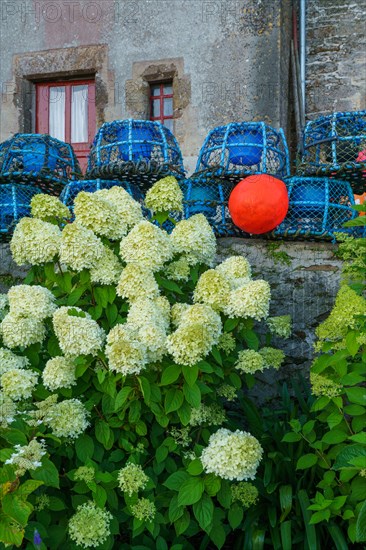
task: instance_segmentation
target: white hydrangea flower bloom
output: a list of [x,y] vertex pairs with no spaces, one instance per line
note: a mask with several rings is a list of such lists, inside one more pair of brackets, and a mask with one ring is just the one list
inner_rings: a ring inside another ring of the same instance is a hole
[[41,220],[47,221],[53,218],[61,219],[66,218],[68,219],[72,216],[67,206],[62,203],[57,197],[49,195],[43,194],[37,194],[32,198],[31,203],[31,214],[33,218],[37,218]]
[[58,227],[50,223],[34,218],[23,217],[18,223],[15,229],[10,243],[10,247],[14,261],[19,265],[29,264],[34,265],[38,265],[54,261],[55,257],[58,255],[61,243],[61,232]]
[[129,230],[144,219],[141,206],[138,202],[134,200],[132,196],[124,189],[121,187],[115,186],[110,189],[105,189],[97,191],[95,194],[113,203],[116,207],[119,215]]
[[270,347],[264,347],[259,350],[259,353],[263,359],[266,368],[274,368],[278,370],[281,366],[285,358],[285,353],[281,350],[276,348]]
[[126,375],[131,374],[139,374],[146,366],[148,359],[146,345],[139,339],[137,331],[125,324],[119,324],[112,328],[107,337],[107,343],[105,351],[107,357],[109,361],[109,368],[113,371]]
[[164,273],[167,278],[176,281],[181,281],[185,282],[189,279],[191,266],[188,260],[185,256],[181,256],[178,260],[172,262],[166,266]]
[[17,413],[17,406],[10,397],[2,392],[0,392],[0,428],[8,428],[10,424],[14,421]]
[[4,345],[9,348],[25,348],[36,343],[42,343],[45,337],[46,333],[43,323],[39,319],[32,317],[25,317],[10,312],[5,316],[0,325],[0,333],[2,336]]
[[83,311],[77,307],[69,307],[63,306],[55,311],[53,318],[53,327],[61,349],[65,356],[69,357],[89,354],[94,355],[102,348],[105,337],[104,330],[91,317],[88,313]]
[[239,317],[242,318],[252,318],[259,321],[268,317],[271,294],[268,282],[261,280],[256,280],[254,281],[250,281],[243,286],[231,291],[227,305],[224,309],[224,313],[231,318]]
[[156,512],[156,507],[154,503],[146,498],[141,498],[137,500],[136,504],[131,505],[131,511],[132,515],[141,521],[151,521],[154,519]]
[[98,235],[104,236],[112,240],[117,240],[122,238],[127,232],[127,226],[123,219],[119,214],[116,206],[111,200],[96,193],[92,193],[81,191],[74,200],[74,210],[76,222],[80,224]]
[[232,498],[233,503],[236,501],[246,508],[247,508],[253,505],[257,502],[259,495],[258,489],[252,484],[248,482],[241,482],[231,486]]
[[148,298],[153,299],[158,297],[160,292],[159,287],[154,276],[153,272],[149,269],[142,266],[130,263],[124,268],[120,277],[117,287],[117,295],[132,302],[140,298]]
[[77,272],[94,267],[96,263],[102,256],[104,251],[104,247],[102,241],[90,230],[75,222],[66,225],[62,232],[61,238],[60,255],[60,261],[71,269]]
[[141,466],[131,463],[129,463],[123,468],[118,472],[118,481],[119,487],[122,492],[126,492],[130,496],[140,490],[145,488],[149,478],[144,472]]
[[0,375],[10,370],[26,368],[29,364],[29,360],[25,357],[19,356],[15,354],[11,351],[5,348],[0,348]]
[[178,327],[182,320],[182,317],[185,311],[186,312],[191,306],[192,305],[185,303],[181,303],[177,302],[172,305],[171,310],[171,318],[172,324],[174,327]]
[[121,256],[126,263],[137,265],[156,271],[160,270],[166,262],[172,259],[173,251],[169,235],[163,230],[146,220],[137,224],[121,242],[120,249]]
[[169,212],[176,211],[181,212],[183,209],[183,193],[175,177],[171,176],[168,176],[156,182],[147,192],[145,198],[145,203],[146,207],[156,212]]
[[215,426],[213,425],[220,426],[225,422],[226,418],[225,412],[223,408],[219,405],[215,403],[210,405],[207,405],[202,402],[198,408],[192,408],[191,413],[189,424],[191,426],[201,426],[199,425]]
[[220,264],[216,266],[215,270],[227,279],[232,289],[235,289],[243,286],[248,283],[251,278],[252,273],[251,271],[251,267],[247,259],[241,256],[233,256],[228,258]]
[[171,234],[171,241],[176,253],[184,254],[186,258],[191,265],[201,263],[212,266],[216,252],[216,239],[212,229],[207,220],[203,214],[197,214],[186,220],[182,220],[176,225]]
[[266,367],[264,360],[261,354],[254,350],[249,349],[247,350],[243,350],[239,352],[237,361],[235,364],[235,368],[241,372],[249,374],[253,374],[257,372],[262,372]]
[[205,357],[211,350],[213,346],[218,343],[222,330],[222,324],[220,316],[210,307],[205,304],[196,304],[187,308],[182,308],[180,315],[180,321],[176,330],[168,336],[166,343],[168,352],[172,355],[176,363],[184,365],[193,365]]
[[10,464],[16,466],[17,468],[15,472],[17,476],[21,476],[25,474],[26,471],[35,470],[42,466],[42,458],[46,453],[45,440],[40,440],[40,442],[33,438],[27,446],[15,445],[14,447],[16,452],[12,454],[10,458],[6,460],[5,464]]
[[216,311],[222,311],[227,306],[230,293],[230,285],[226,278],[214,269],[209,269],[201,275],[198,281],[194,292],[193,299],[194,302],[199,302],[208,304]]
[[10,308],[10,312],[20,316],[31,317],[35,318],[41,321],[48,317],[51,317],[57,307],[55,304],[55,298],[51,291],[41,286],[18,285],[10,288],[8,295]]
[[160,297],[153,299],[142,298],[138,299],[131,304],[128,314],[127,319],[129,326],[138,329],[145,325],[153,323],[157,326],[161,327],[164,331],[168,330],[170,323],[170,305],[168,299],[161,295]]
[[78,506],[76,512],[71,518],[69,522],[69,533],[70,537],[76,544],[78,546],[85,548],[94,548],[100,546],[107,539],[110,534],[110,522],[113,518],[112,514],[104,509],[97,507],[95,503],[91,501]]
[[148,362],[154,362],[161,360],[166,351],[166,339],[170,321],[170,306],[168,300],[164,297],[160,297],[156,300],[140,299],[132,303],[127,318],[128,325],[131,329],[136,331],[138,338],[146,347]]
[[30,426],[36,427],[45,422],[44,420],[52,406],[56,404],[58,399],[57,394],[52,394],[44,400],[39,402],[34,403],[36,409],[27,411],[27,417],[26,423]]
[[93,267],[90,270],[90,277],[92,283],[99,283],[104,285],[108,285],[117,284],[123,269],[123,267],[117,256],[113,252],[113,251],[106,247],[104,247],[103,253],[99,260],[97,260]]
[[208,473],[212,473],[224,479],[241,481],[243,480],[254,479],[263,454],[263,450],[257,439],[248,432],[237,430],[234,432],[224,428],[220,428],[217,432],[211,435],[207,447],[202,451],[201,460],[204,470]]
[[48,360],[42,374],[43,383],[45,387],[51,391],[54,391],[61,388],[69,388],[76,384],[75,371],[75,366],[71,360],[65,357],[59,356]]
[[0,376],[0,385],[2,388],[3,393],[14,401],[17,401],[29,398],[37,385],[38,379],[38,374],[32,370],[18,369],[9,370]]
[[85,408],[82,402],[77,399],[68,399],[50,406],[47,410],[44,417],[44,421],[56,437],[64,437],[72,439],[75,439],[85,431],[89,425],[89,423],[87,419],[90,414]]
[[80,466],[74,473],[74,479],[77,480],[84,481],[88,483],[93,481],[95,477],[95,471],[93,467],[84,466]]

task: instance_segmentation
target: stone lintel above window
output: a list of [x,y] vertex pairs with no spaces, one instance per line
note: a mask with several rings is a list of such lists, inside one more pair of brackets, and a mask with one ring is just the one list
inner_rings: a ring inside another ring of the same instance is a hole
[[185,108],[189,105],[191,98],[191,94],[190,77],[184,73],[184,65],[183,58],[171,58],[151,61],[137,62],[133,63],[132,72],[132,79],[126,81],[126,117],[138,119],[150,119],[150,85],[161,82],[172,82],[173,86],[173,107],[174,119],[179,119],[182,115]]

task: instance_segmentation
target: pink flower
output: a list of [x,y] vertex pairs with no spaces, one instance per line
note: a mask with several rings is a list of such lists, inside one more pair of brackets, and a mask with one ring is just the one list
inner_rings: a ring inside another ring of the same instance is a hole
[[366,149],[363,150],[358,153],[358,155],[356,161],[359,162],[365,162],[366,160]]

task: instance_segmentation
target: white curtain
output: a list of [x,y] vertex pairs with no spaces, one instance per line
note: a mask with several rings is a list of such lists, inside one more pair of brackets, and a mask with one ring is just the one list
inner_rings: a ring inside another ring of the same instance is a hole
[[51,87],[49,93],[49,134],[53,137],[63,141],[65,141],[65,87],[61,86],[62,87]]
[[78,85],[72,87],[71,124],[71,143],[86,143],[88,140],[88,85]]

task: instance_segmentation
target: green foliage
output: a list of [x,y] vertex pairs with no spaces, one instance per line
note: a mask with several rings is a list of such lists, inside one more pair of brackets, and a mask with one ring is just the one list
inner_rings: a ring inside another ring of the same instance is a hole
[[269,242],[266,247],[268,256],[273,259],[274,263],[276,264],[278,263],[283,265],[290,266],[292,261],[292,259],[290,255],[284,250],[279,250],[280,246],[281,248],[281,243],[275,242]]
[[[284,436],[283,441],[302,446],[303,452],[297,463],[297,469],[310,476],[314,487],[311,492],[309,504],[306,508],[309,518],[309,524],[316,526],[326,524],[336,548],[348,548],[349,543],[358,544],[366,542],[365,500],[366,496],[366,393],[365,389],[366,373],[366,307],[364,298],[366,265],[365,238],[341,237],[342,243],[339,248],[339,254],[345,260],[343,270],[344,282],[354,293],[348,293],[365,313],[351,313],[344,319],[344,312],[336,305],[329,318],[323,324],[326,328],[319,327],[318,334],[322,336],[316,348],[321,352],[311,366],[310,378],[315,398],[308,415],[290,421],[291,431]],[[347,226],[366,225],[366,216],[346,223]]]
[[[221,313],[223,331],[233,345],[226,349],[218,344],[201,360],[192,365],[178,365],[167,355],[137,373],[127,374],[110,369],[104,347],[94,355],[82,355],[71,358],[75,369],[75,383],[52,392],[40,381],[31,397],[21,401],[15,421],[0,429],[1,451],[0,488],[1,492],[0,541],[4,544],[30,548],[35,530],[41,535],[43,548],[75,549],[75,542],[70,539],[68,523],[82,505],[91,502],[112,515],[109,536],[97,548],[180,550],[211,547],[222,548],[227,540],[244,540],[244,533],[249,529],[252,548],[261,548],[264,540],[264,529],[250,530],[250,515],[240,503],[232,500],[231,487],[235,480],[229,481],[204,470],[200,457],[210,438],[222,425],[229,430],[243,429],[243,421],[228,410],[225,394],[216,390],[222,386],[231,395],[256,381],[254,375],[240,376],[235,367],[239,351],[247,349],[258,350],[269,341],[257,334],[254,319],[232,319]],[[26,284],[40,285],[50,290],[55,297],[57,306],[69,306],[68,314],[75,322],[87,320],[89,314],[107,334],[117,325],[126,325],[130,304],[118,295],[114,286],[92,283],[88,269],[77,272],[53,263],[32,267]],[[61,404],[64,400],[79,400],[87,410],[88,428],[73,439],[54,435],[40,413],[40,420],[30,422],[30,411],[40,411],[50,397],[56,393]],[[160,292],[171,304],[191,303],[192,295],[201,274],[207,270],[207,266],[197,263],[190,268],[190,276],[186,282],[169,280],[164,270],[153,273]],[[60,342],[51,319],[47,317],[45,342],[13,351],[27,357],[33,369],[42,377],[47,362],[62,355]],[[26,446],[35,439],[45,441],[46,453],[40,464],[18,472],[15,463],[5,464],[16,451],[15,445]],[[147,479],[131,492],[122,489],[121,473],[127,464],[140,466]],[[284,486],[281,491],[281,503],[285,517],[290,511],[291,495]],[[119,245],[103,238],[103,244],[118,254]],[[156,510],[150,517],[139,513],[151,509],[151,503]],[[282,538],[287,538],[289,527],[287,523],[283,527]],[[155,218],[161,222],[166,221],[166,214]]]

